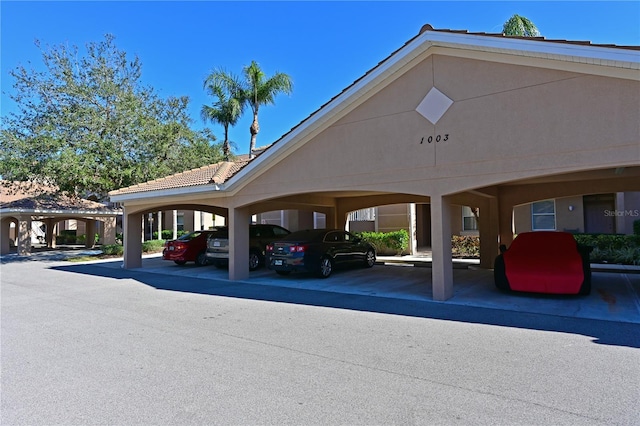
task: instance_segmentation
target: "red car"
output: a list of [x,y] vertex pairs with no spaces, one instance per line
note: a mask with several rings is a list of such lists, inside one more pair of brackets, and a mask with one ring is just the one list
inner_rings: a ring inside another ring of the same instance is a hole
[[564,232],[550,231],[538,231],[519,234],[508,248],[501,246],[501,253],[496,259],[494,265],[494,274],[495,284],[499,289],[523,292],[561,294],[575,294],[588,295],[591,290],[591,271],[589,257],[591,248],[577,244],[572,234]]
[[216,230],[205,230],[201,231],[196,231],[182,236],[175,240],[167,241],[163,251],[163,259],[173,261],[179,265],[183,265],[187,262],[194,261],[199,266],[207,265],[209,261],[206,255],[207,243],[208,239],[216,233]]

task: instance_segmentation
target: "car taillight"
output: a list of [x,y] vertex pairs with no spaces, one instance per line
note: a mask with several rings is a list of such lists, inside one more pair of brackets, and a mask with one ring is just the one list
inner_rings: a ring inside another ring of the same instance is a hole
[[305,252],[305,251],[307,247],[306,245],[293,245],[289,247],[291,253],[301,252]]
[[266,251],[269,252],[273,252],[274,246],[272,244],[268,244],[267,246],[266,244]]

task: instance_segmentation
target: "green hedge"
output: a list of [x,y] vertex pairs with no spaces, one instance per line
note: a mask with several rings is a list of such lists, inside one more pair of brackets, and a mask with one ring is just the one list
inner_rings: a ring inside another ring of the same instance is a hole
[[160,251],[163,249],[165,242],[164,240],[151,240],[143,242],[142,247],[142,251],[146,253],[152,252],[150,253],[152,253]]
[[115,255],[122,256],[124,252],[123,246],[120,244],[112,244],[108,245],[104,245],[101,247],[103,254],[108,255]]
[[575,234],[574,237],[579,244],[590,246],[593,250],[590,255],[590,259],[592,263],[605,263],[635,265],[640,265],[640,235],[597,234]]
[[375,248],[377,254],[388,253],[392,253],[398,255],[405,251],[409,245],[409,236],[407,231],[403,229],[402,230],[384,233],[380,232],[361,232],[355,234],[369,243]]
[[[165,241],[163,240],[152,240],[143,242],[142,247],[142,253],[155,253],[159,252],[163,250]],[[124,252],[123,245],[121,244],[113,244],[109,245],[103,245],[101,248],[103,254],[108,255],[115,255],[122,256]]]
[[[173,238],[173,231],[171,230],[162,230],[162,234],[161,236],[163,240],[172,240]],[[182,230],[181,231],[177,231],[177,236],[178,238],[182,236],[183,235],[190,233],[190,231],[186,231]],[[153,239],[157,239],[158,237],[158,233],[159,232],[155,231],[152,233]]]

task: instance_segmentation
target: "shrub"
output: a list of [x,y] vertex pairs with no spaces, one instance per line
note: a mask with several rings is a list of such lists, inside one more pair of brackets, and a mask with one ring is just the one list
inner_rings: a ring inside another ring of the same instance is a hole
[[451,240],[452,250],[452,254],[455,255],[465,257],[478,257],[480,254],[480,238],[477,236],[465,236],[453,235]]
[[606,263],[636,265],[640,265],[640,235],[593,234],[577,234],[573,236],[579,244],[592,247],[594,248],[590,255],[590,261],[593,263]]
[[356,234],[365,241],[369,243],[373,246],[376,251],[376,253],[380,253],[384,251],[385,247],[384,237],[384,233],[376,232],[361,232]]
[[633,234],[636,235],[640,236],[640,218],[639,220],[635,220],[633,223]]
[[56,236],[56,244],[76,244],[76,230],[62,230],[59,235]]
[[388,252],[392,252],[395,254],[400,254],[408,248],[409,242],[409,236],[407,231],[403,229],[402,230],[385,233],[377,232],[364,232],[356,233],[359,237],[368,242],[373,246],[378,254]]
[[163,250],[165,242],[164,240],[149,240],[142,243],[142,251],[146,253],[153,253],[158,252]]
[[[161,239],[164,240],[172,240],[173,238],[173,231],[171,230],[162,230],[161,233]],[[184,235],[189,233],[189,231],[185,231],[183,230],[181,231],[177,231],[177,237]],[[157,239],[158,237],[158,233],[159,232],[155,231],[151,234],[153,239]]]
[[385,245],[399,255],[408,248],[409,241],[409,237],[408,232],[404,229],[400,229],[402,230],[390,232],[385,234],[383,240]]
[[124,247],[120,244],[112,244],[110,245],[104,245],[102,246],[102,250],[103,254],[108,255],[117,255],[121,256],[124,252]]

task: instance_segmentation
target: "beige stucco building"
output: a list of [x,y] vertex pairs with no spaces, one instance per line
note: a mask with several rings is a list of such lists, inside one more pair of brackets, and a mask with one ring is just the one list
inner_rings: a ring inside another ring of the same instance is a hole
[[419,34],[253,159],[248,162],[219,164],[110,193],[111,200],[124,206],[125,268],[141,266],[141,216],[153,211],[186,208],[211,212],[229,218],[231,258],[228,277],[234,281],[248,277],[248,225],[253,214],[283,210],[322,214],[328,227],[344,228],[349,212],[384,205],[428,206],[433,263],[431,269],[434,299],[445,300],[453,295],[451,244],[453,210],[466,206],[479,209],[478,231],[481,239],[481,265],[490,269],[499,244],[509,244],[514,234],[514,210],[528,203],[589,195],[640,191],[640,48],[608,46],[440,30],[425,26]]

